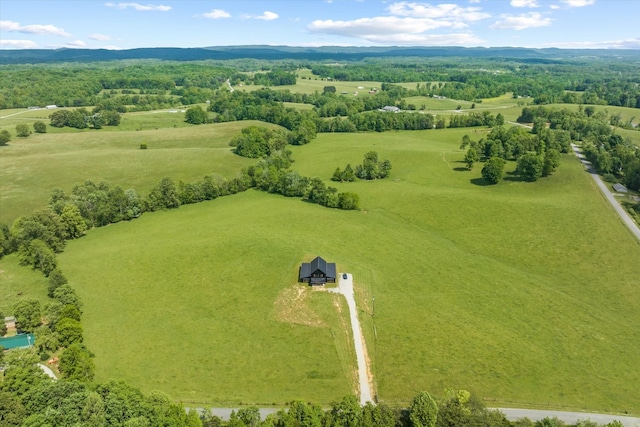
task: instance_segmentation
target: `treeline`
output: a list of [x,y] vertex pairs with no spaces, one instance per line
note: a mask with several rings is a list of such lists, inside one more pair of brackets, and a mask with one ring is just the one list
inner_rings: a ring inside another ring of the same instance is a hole
[[[211,101],[209,110],[216,113],[215,122],[223,122],[241,120],[260,120],[280,125],[293,132],[292,143],[299,145],[307,143],[314,137],[316,132],[340,132],[406,130],[421,130],[434,128],[436,124],[434,117],[429,114],[406,112],[395,113],[383,111],[366,111],[353,113],[346,117],[335,117],[331,119],[325,119],[318,114],[317,110],[301,111],[286,107],[281,100],[285,96],[270,90],[262,90],[253,92],[223,92]],[[324,95],[323,101],[316,100],[320,103],[329,99],[335,98],[335,95]],[[342,96],[345,100],[335,100],[334,104],[346,102],[346,98]],[[376,108],[380,108],[381,103],[375,102]],[[390,99],[385,96],[385,102]]]
[[498,59],[490,61],[450,58],[445,61],[441,58],[408,61],[402,58],[369,60],[365,63],[347,63],[336,66],[311,64],[312,73],[320,78],[341,81],[377,81],[391,83],[421,82],[411,95],[435,95],[470,101],[499,96],[511,92],[514,98],[522,97],[533,98],[535,103],[544,104],[561,102],[579,104],[596,104],[640,108],[640,80],[635,65],[625,61],[610,61],[606,63],[595,61],[531,61],[512,59]]
[[209,412],[186,411],[182,404],[173,402],[167,394],[156,391],[146,394],[123,381],[97,383],[63,379],[53,382],[36,367],[37,359],[31,350],[14,350],[6,356],[5,380],[0,383],[0,406],[5,426],[57,426],[62,427],[82,425],[99,427],[122,426],[231,427],[279,427],[302,426],[333,427],[558,427],[622,427],[618,420],[607,424],[599,424],[586,419],[569,425],[556,418],[547,418],[534,422],[525,417],[511,423],[500,411],[487,409],[479,398],[464,390],[455,391],[447,390],[443,398],[436,399],[426,392],[421,392],[413,398],[408,407],[389,406],[383,403],[375,405],[371,403],[361,406],[353,395],[334,402],[326,409],[317,404],[296,400],[262,420],[258,407],[248,407],[232,411],[230,419],[225,421]]
[[544,136],[548,124],[550,130],[555,131],[556,135],[569,134],[569,139],[565,135],[563,139],[581,140],[584,154],[594,167],[598,173],[611,178],[610,180],[621,180],[629,189],[640,190],[640,148],[614,131],[610,125],[610,117],[603,111],[598,111],[592,106],[581,108],[575,112],[565,109],[538,107],[524,108],[521,115],[517,120],[521,122],[533,122],[534,131],[539,130]]
[[271,193],[279,194],[289,197],[301,197],[310,202],[319,204],[323,206],[348,210],[359,210],[359,196],[354,193],[339,193],[335,187],[327,187],[320,178],[310,178],[302,176],[297,172],[290,169],[292,163],[291,152],[285,148],[288,143],[296,143],[294,133],[288,133],[283,130],[270,129],[254,126],[242,129],[241,134],[230,141],[235,153],[242,156],[252,158],[262,158],[257,164],[249,167],[246,172],[250,180],[250,186]]
[[49,117],[51,126],[60,128],[63,127],[71,127],[81,129],[90,127],[94,129],[100,129],[104,126],[119,126],[121,119],[118,111],[105,109],[96,107],[91,113],[84,108],[69,110],[58,110],[53,112]]
[[[216,89],[223,84],[227,77],[236,73],[236,69],[202,62],[161,62],[140,60],[107,63],[69,64],[6,65],[0,67],[0,109],[52,105],[71,107],[97,105],[101,99],[103,90],[108,95],[113,90],[132,89],[150,91],[156,90],[155,94],[161,94],[179,88],[189,88]],[[140,97],[132,101],[138,101],[144,98]]]

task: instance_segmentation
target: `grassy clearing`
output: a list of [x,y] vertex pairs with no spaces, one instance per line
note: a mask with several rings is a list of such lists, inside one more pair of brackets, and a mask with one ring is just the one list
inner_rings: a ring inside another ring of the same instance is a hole
[[[307,295],[296,299],[296,267],[306,252],[313,253],[315,248],[306,244],[303,234],[294,238],[286,232],[275,236],[270,224],[281,220],[284,211],[301,207],[292,219],[300,220],[318,210],[315,206],[252,191],[196,206],[183,207],[178,211],[145,216],[137,221],[96,230],[77,242],[61,258],[62,267],[73,279],[85,303],[86,342],[97,355],[99,380],[122,377],[146,390],[163,389],[181,401],[236,405],[240,403],[281,404],[296,397],[326,403],[351,391],[348,367],[353,365],[340,317],[332,307],[335,296],[302,288]],[[164,242],[161,248],[152,248],[158,238]],[[99,283],[92,279],[101,270]],[[336,221],[340,212],[330,211]],[[156,268],[155,261],[163,263],[164,268]],[[316,232],[323,227],[318,222]]]
[[[34,134],[27,138],[13,140],[7,147],[1,147],[0,166],[0,221],[9,222],[22,214],[29,213],[46,205],[52,188],[59,187],[68,192],[75,185],[89,179],[136,189],[142,196],[164,176],[188,182],[200,179],[207,174],[218,174],[227,178],[234,177],[240,169],[254,162],[233,154],[227,142],[244,127],[257,123],[248,121],[210,125],[192,126],[183,129],[171,128],[136,131],[108,132],[86,130],[81,132],[50,134]],[[142,141],[148,144],[148,150],[138,149]]]
[[48,302],[47,293],[47,279],[39,272],[19,265],[17,255],[13,254],[0,259],[0,310],[7,315],[12,312],[12,307],[18,300],[26,298],[31,298],[39,300],[43,305]]
[[92,231],[87,237],[71,243],[59,262],[85,302],[85,328],[88,346],[96,353],[99,380],[121,376],[146,390],[160,389],[180,400],[221,404],[243,402],[265,404],[300,398],[326,403],[351,390],[352,357],[330,295],[313,291],[292,317],[282,317],[282,296],[292,289],[300,262],[318,254],[338,264],[338,270],[353,273],[380,400],[405,403],[421,389],[440,394],[446,387],[465,388],[484,396],[493,405],[532,406],[639,413],[640,333],[635,320],[640,309],[637,279],[640,275],[640,247],[613,212],[576,159],[567,154],[558,173],[531,185],[511,178],[495,186],[483,186],[479,166],[472,173],[464,170],[459,142],[466,129],[320,136],[306,147],[292,147],[295,168],[306,175],[329,179],[336,166],[360,163],[365,152],[375,150],[393,163],[391,180],[339,184],[339,190],[360,193],[362,212],[341,212],[274,195],[252,191],[173,211],[146,215],[139,220]]

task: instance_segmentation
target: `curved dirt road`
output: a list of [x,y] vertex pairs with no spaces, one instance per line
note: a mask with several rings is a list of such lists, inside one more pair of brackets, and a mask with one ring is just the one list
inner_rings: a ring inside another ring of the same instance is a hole
[[330,292],[339,293],[345,296],[350,314],[351,323],[357,361],[360,393],[360,402],[362,406],[369,402],[373,402],[371,388],[369,381],[370,376],[368,370],[368,366],[365,357],[365,343],[357,313],[353,287],[352,275],[347,273],[347,279],[343,279],[343,273],[339,273],[339,277],[338,288],[329,289]]
[[627,227],[636,238],[640,241],[640,229],[638,226],[619,203],[594,169],[590,162],[584,157],[579,147],[575,144],[571,144],[573,151],[585,167],[611,205],[616,211]]

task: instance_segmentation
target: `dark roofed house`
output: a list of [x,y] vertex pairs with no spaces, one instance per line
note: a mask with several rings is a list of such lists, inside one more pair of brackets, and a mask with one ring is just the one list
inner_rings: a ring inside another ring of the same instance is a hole
[[309,263],[302,263],[299,273],[299,282],[306,283],[312,286],[316,285],[321,286],[327,283],[335,283],[336,279],[336,263],[327,263],[322,257],[317,257]]

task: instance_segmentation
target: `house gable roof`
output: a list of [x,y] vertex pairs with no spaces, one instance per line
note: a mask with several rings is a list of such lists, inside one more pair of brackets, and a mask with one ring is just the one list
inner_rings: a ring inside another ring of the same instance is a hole
[[322,258],[318,256],[309,263],[302,263],[300,269],[300,278],[310,278],[314,274],[321,274],[326,277],[336,279],[336,267],[335,263],[328,263]]

